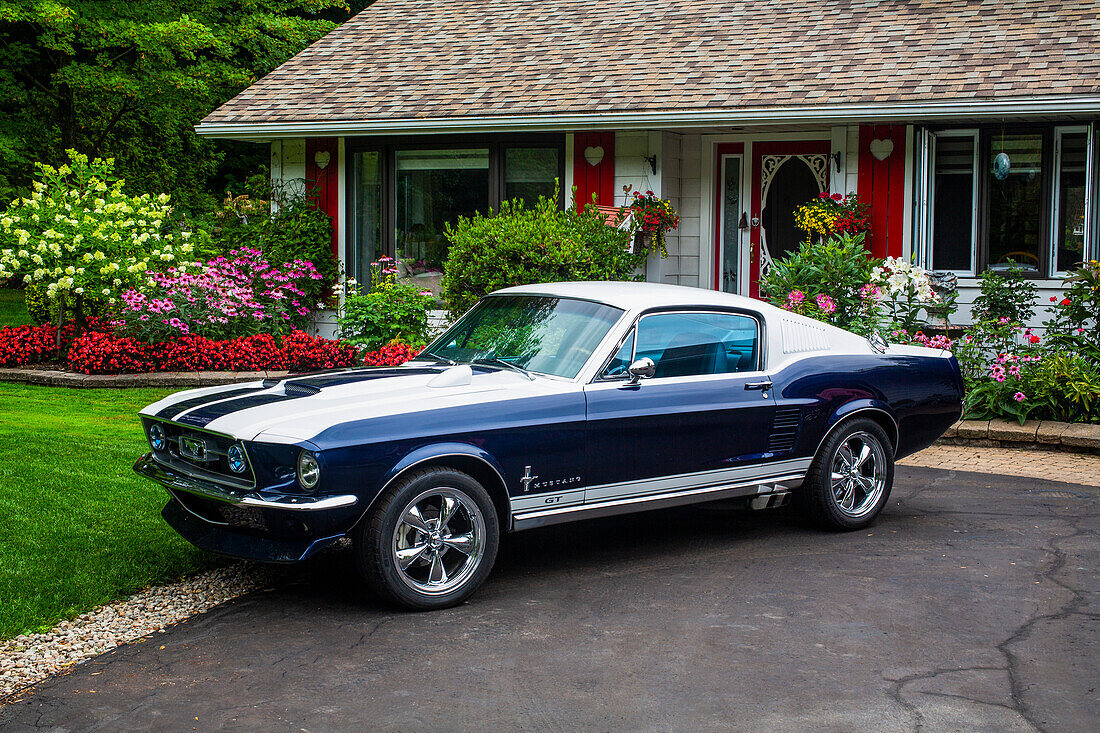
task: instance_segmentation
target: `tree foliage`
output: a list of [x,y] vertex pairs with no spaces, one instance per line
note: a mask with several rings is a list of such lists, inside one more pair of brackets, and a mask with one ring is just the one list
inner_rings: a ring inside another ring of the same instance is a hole
[[247,172],[267,157],[261,146],[200,139],[192,129],[206,114],[345,20],[350,10],[366,4],[339,0],[4,0],[0,4],[0,201],[27,190],[37,161],[58,164],[65,160],[64,150],[75,149],[91,157],[115,158],[118,174],[139,190],[167,191],[176,203],[192,209],[212,204],[211,192],[224,187],[225,164],[236,164]]

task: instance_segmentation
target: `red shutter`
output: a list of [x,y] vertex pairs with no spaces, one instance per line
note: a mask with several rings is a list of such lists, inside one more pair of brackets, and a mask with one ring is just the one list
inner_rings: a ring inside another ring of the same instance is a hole
[[[332,219],[331,240],[331,250],[338,258],[338,208],[339,204],[338,169],[338,141],[334,138],[309,138],[306,142],[306,183],[307,191],[314,206],[328,214]],[[323,167],[319,163],[326,163]]]
[[[857,191],[862,200],[871,206],[872,227],[869,247],[874,257],[901,256],[903,251],[905,207],[904,202],[905,194],[906,130],[905,125],[862,125],[859,132],[859,149]],[[872,142],[881,156],[891,144],[888,156],[881,160],[872,153]]]
[[[576,202],[582,206],[591,203],[593,194],[597,195],[597,204],[605,206],[614,205],[614,146],[615,136],[614,132],[581,132],[574,135],[574,154],[573,183],[576,188]],[[602,157],[594,166],[587,160],[586,151],[590,149],[595,152],[602,148],[603,153]]]

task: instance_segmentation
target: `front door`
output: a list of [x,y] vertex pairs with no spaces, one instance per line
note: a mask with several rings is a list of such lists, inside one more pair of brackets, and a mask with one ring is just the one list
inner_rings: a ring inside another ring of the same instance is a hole
[[[760,369],[761,329],[755,318],[744,314],[709,312],[669,312],[643,316],[605,372],[605,378],[586,386],[587,417],[588,483],[584,500],[589,503],[735,483],[767,473],[768,448],[775,408],[775,394],[764,388],[769,378]],[[631,386],[622,379],[626,366],[638,357],[649,357],[656,363],[656,375]]]
[[816,141],[782,141],[753,143],[751,147],[752,172],[751,207],[749,216],[751,252],[749,267],[749,292],[752,297],[759,297],[759,280],[768,270],[772,261],[783,257],[805,240],[806,234],[794,225],[794,212],[798,207],[829,189],[829,162],[830,140]]

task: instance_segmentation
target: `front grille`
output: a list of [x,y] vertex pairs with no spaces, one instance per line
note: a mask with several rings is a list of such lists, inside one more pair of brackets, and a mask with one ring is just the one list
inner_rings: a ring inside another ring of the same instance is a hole
[[214,433],[192,429],[170,423],[160,422],[166,434],[166,450],[153,452],[158,461],[199,477],[238,489],[250,489],[255,485],[251,464],[244,474],[233,473],[229,468],[227,450],[236,442],[230,437]]
[[776,410],[771,434],[769,440],[768,451],[774,453],[784,452],[792,450],[795,444],[798,430],[800,415],[800,409],[796,407],[784,407]]

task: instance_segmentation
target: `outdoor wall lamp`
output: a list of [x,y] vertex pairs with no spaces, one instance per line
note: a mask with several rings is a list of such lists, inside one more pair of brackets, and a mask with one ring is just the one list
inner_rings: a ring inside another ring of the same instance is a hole
[[655,175],[657,171],[657,157],[655,154],[650,156],[643,156],[644,160],[649,163],[653,174]]
[[832,156],[836,169],[837,174],[841,171],[842,163],[842,155],[840,151],[836,151],[832,153]]

